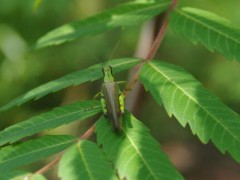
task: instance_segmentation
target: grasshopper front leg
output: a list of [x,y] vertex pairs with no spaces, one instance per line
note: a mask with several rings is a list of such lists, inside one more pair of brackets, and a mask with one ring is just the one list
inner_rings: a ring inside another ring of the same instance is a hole
[[102,110],[105,116],[107,116],[107,111],[106,102],[103,94],[101,91],[101,101],[100,99],[101,102]]

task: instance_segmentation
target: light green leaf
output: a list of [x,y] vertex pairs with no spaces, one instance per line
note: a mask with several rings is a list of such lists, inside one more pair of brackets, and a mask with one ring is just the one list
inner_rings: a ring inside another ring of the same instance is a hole
[[24,179],[21,177],[24,177],[24,175],[26,175],[30,174],[24,171],[10,171],[6,172],[0,173],[0,179],[3,180],[20,180],[20,178]]
[[[4,111],[8,109],[17,105],[20,105],[32,99],[38,99],[52,92],[55,92],[72,85],[76,86],[85,82],[92,81],[96,80],[102,77],[102,70],[103,63],[101,63],[92,66],[86,69],[75,72],[67,75],[55,80],[49,82],[33,89],[29,91],[23,95],[15,99],[4,106],[0,107],[0,111]],[[120,58],[122,59],[117,59],[109,61],[108,63],[112,66],[114,73],[117,73],[128,69],[135,65],[141,61],[140,59],[132,58]]]
[[63,180],[73,180],[84,179],[95,180],[93,179],[99,180],[103,180],[118,179],[113,169],[107,161],[97,145],[96,144],[89,141],[85,141],[83,140],[76,144],[67,151],[62,158],[60,162],[59,171],[58,173],[60,178]]
[[47,180],[43,175],[39,174],[34,174],[22,171],[9,171],[7,172],[1,172],[0,177],[1,180]]
[[119,27],[123,27],[132,26],[143,22],[153,17],[167,9],[169,5],[169,0],[163,0],[157,3],[153,2],[134,2],[122,4],[115,8],[107,10],[102,13],[92,17],[82,20],[70,23],[62,26],[53,30],[42,37],[38,40],[34,47],[36,49],[54,45],[58,45],[70,41],[75,40],[82,36],[98,34],[111,29]]
[[[27,180],[48,180],[41,174],[31,174],[29,175]],[[26,180],[22,178],[23,179],[18,179],[21,180]],[[25,177],[26,177],[26,176],[25,175]]]
[[17,167],[28,164],[47,157],[48,156],[56,153],[59,152],[73,144],[76,140],[77,138],[70,136],[58,135],[54,135],[56,136],[45,136],[38,139],[33,140],[29,141],[13,146],[9,146],[5,147],[0,150],[0,172],[2,173]]
[[193,134],[197,135],[204,144],[211,140],[221,152],[228,151],[236,161],[240,162],[240,116],[225,105],[216,97],[208,92],[194,77],[178,67],[166,63],[153,61],[153,62],[145,64],[141,70],[140,75],[140,80],[144,85],[152,94],[157,102],[162,102],[169,115],[174,115],[184,128],[188,122]]
[[100,118],[96,124],[97,142],[102,148],[109,160],[113,163],[114,167],[117,171],[120,179],[151,179],[160,180],[158,179],[170,180],[183,179],[183,177],[179,174],[171,163],[168,158],[161,150],[159,145],[157,141],[153,139],[148,130],[144,125],[128,112],[123,116],[123,124],[124,130],[119,134],[114,132],[112,127],[108,121],[110,121],[104,117]]
[[[27,180],[47,180],[47,178],[46,178],[41,174],[31,174],[27,177],[28,179]],[[21,178],[23,179],[18,179],[20,180],[24,180],[26,179]],[[26,178],[26,176],[23,177]]]
[[11,143],[16,141],[24,137],[29,136],[41,131],[50,129],[78,120],[83,120],[96,114],[100,112],[101,112],[101,107],[99,102],[97,101],[82,101],[84,102],[79,102],[57,108],[50,111],[31,118],[25,121],[16,124],[7,128],[0,132],[0,145],[2,145],[9,142]]
[[232,27],[228,21],[220,17],[213,13],[198,9],[185,7],[180,10],[178,9],[172,12],[170,20],[170,24],[172,29],[177,33],[182,35],[194,43],[200,42],[202,44],[211,51],[216,50],[223,54],[225,56],[230,59],[240,60],[240,30]]
[[41,5],[43,1],[44,0],[34,0],[33,9],[33,11],[37,11]]

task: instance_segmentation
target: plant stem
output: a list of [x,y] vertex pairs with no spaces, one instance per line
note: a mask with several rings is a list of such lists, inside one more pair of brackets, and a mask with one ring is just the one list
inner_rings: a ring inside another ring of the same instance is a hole
[[[176,6],[177,0],[172,0],[171,4],[167,11],[159,18],[163,20],[162,21],[161,26],[158,32],[156,37],[153,42],[147,54],[144,58],[145,59],[143,63],[138,65],[134,70],[134,74],[131,78],[129,82],[124,91],[125,98],[126,97],[130,94],[130,97],[128,97],[127,102],[127,109],[134,113],[135,111],[136,105],[143,89],[141,85],[138,82],[138,78],[140,70],[144,63],[144,62],[149,61],[154,57],[164,37],[168,24],[169,19],[169,15],[172,9]],[[131,91],[134,87],[135,88],[134,91]],[[131,106],[129,106],[129,102],[131,102]]]
[[46,165],[34,173],[37,174],[44,174],[46,172],[56,164],[59,162],[63,154],[63,152],[60,154]]

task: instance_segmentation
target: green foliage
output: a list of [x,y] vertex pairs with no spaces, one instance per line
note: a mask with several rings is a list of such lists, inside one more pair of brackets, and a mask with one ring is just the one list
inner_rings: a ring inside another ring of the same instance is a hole
[[162,102],[166,110],[171,117],[172,113],[184,127],[188,123],[193,133],[197,135],[203,143],[207,143],[211,139],[218,149],[222,152],[228,151],[236,161],[240,162],[240,116],[221,102],[215,96],[211,94],[192,76],[179,67],[170,64],[154,61],[156,62],[146,63],[141,70],[140,75],[140,79],[148,91],[149,89],[155,99],[160,105]]
[[[0,151],[0,179],[22,179],[26,176],[36,179],[46,179],[42,176],[20,171],[10,171],[13,169],[36,161],[63,150],[71,146],[64,154],[61,160],[58,175],[63,179],[134,179],[184,179],[178,172],[165,154],[160,148],[158,143],[150,134],[148,129],[127,111],[123,118],[123,130],[119,133],[114,132],[109,118],[102,116],[96,123],[97,144],[70,136],[63,135],[53,136],[44,136],[37,139],[2,147]],[[170,0],[137,0],[130,3],[126,3],[89,18],[64,25],[49,32],[38,40],[34,47],[36,49],[62,44],[66,42],[75,40],[86,35],[94,35],[115,28],[124,28],[138,24],[155,17],[161,13],[166,13],[162,16],[158,16],[160,20],[165,19],[167,10],[170,14],[170,25],[174,32],[183,36],[195,44],[200,43],[211,51],[217,50],[229,59],[240,60],[240,31],[231,26],[228,21],[210,12],[193,8],[182,8],[169,11]],[[218,98],[210,93],[191,75],[179,67],[166,63],[153,61],[144,64],[139,74],[141,83],[149,90],[159,105],[163,105],[170,117],[174,115],[183,127],[190,126],[192,133],[197,135],[203,143],[207,143],[211,140],[222,153],[228,152],[236,161],[240,163],[240,116],[221,102]],[[0,132],[0,145],[16,142],[24,138],[45,130],[52,129],[77,120],[83,120],[102,111],[99,101],[83,101],[57,108],[53,110],[36,116],[7,128]],[[50,93],[69,87],[102,78],[102,67],[105,63],[100,63],[88,68],[67,75],[42,85],[22,95],[0,108],[3,111],[33,99],[38,99]],[[126,70],[142,62],[139,58],[121,58],[107,62],[113,69],[114,73]],[[11,57],[10,61],[14,62],[18,60],[7,47],[4,53]],[[8,45],[3,37],[4,43],[0,48]],[[42,1],[36,0],[36,7]],[[84,135],[88,136],[92,132],[88,132]]]
[[119,175],[120,179],[126,178],[127,179],[170,179],[168,180],[177,179],[184,179],[176,170],[171,163],[168,158],[160,149],[158,142],[152,138],[147,128],[131,114],[127,112],[123,117],[123,126],[124,128],[121,134],[114,133],[108,119],[102,116],[98,121],[96,126],[97,140],[98,144],[101,146],[107,157],[113,164]]
[[9,142],[11,143],[16,141],[24,137],[29,136],[41,131],[50,129],[55,128],[64,124],[67,124],[74,121],[79,120],[83,120],[96,114],[100,112],[101,106],[100,108],[100,103],[97,101],[82,101],[84,102],[79,102],[68,105],[61,107],[59,107],[51,111],[39,115],[31,118],[27,120],[11,126],[0,132],[0,145],[2,145]]
[[26,172],[22,171],[8,171],[10,172],[0,173],[0,179],[3,180],[17,180],[17,177],[21,177],[25,175],[26,174],[28,174]]
[[16,145],[12,146],[8,146],[1,149],[0,158],[0,170],[1,174],[2,174],[8,170],[10,170],[17,167],[31,163],[56,153],[68,147],[73,144],[76,139],[75,137],[69,136],[60,135],[57,135],[53,136],[47,136],[43,137]]
[[68,179],[74,180],[83,179],[89,179],[93,180],[95,179],[100,180],[117,179],[117,178],[113,169],[111,168],[110,163],[107,162],[102,152],[98,146],[94,143],[87,141],[81,140],[83,141],[80,141],[72,147],[65,153],[60,162],[59,173],[59,177],[63,180],[70,180]]
[[[72,85],[76,86],[85,82],[92,81],[96,80],[102,77],[102,73],[101,69],[103,65],[103,63],[99,63],[83,70],[78,71],[67,75],[58,79],[52,81],[35,88],[34,89],[29,91],[23,95],[13,100],[7,104],[0,108],[0,111],[4,111],[8,109],[17,105],[20,105],[32,99],[38,99],[52,92],[55,92]],[[114,72],[117,73],[126,70],[140,62],[140,59],[132,58],[122,58],[120,59],[112,60],[108,62],[114,69]]]
[[210,12],[198,9],[192,8],[183,8],[174,10],[171,14],[170,23],[173,30],[177,33],[182,35],[194,43],[200,42],[207,48],[212,51],[216,49],[216,50],[220,52],[225,56],[230,59],[240,60],[240,30],[236,29],[231,26],[229,21],[222,18]]
[[27,172],[21,171],[17,170],[19,171],[13,171],[5,172],[0,174],[0,179],[3,180],[26,180],[24,179],[28,178],[28,180],[46,180],[46,179],[43,175],[39,174],[32,174]]
[[36,49],[54,45],[58,45],[70,41],[75,40],[82,36],[98,34],[113,28],[121,27],[125,27],[135,25],[143,22],[153,17],[167,9],[169,5],[169,0],[163,0],[160,2],[133,2],[120,5],[118,7],[105,11],[102,13],[84,20],[71,23],[67,24],[55,29],[48,33],[44,36],[39,39],[34,47]]

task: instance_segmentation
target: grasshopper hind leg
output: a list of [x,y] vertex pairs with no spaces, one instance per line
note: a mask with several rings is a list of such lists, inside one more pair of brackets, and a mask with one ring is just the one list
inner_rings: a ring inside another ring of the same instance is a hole
[[122,92],[119,94],[119,101],[121,114],[124,114],[125,113],[124,104],[124,96]]

